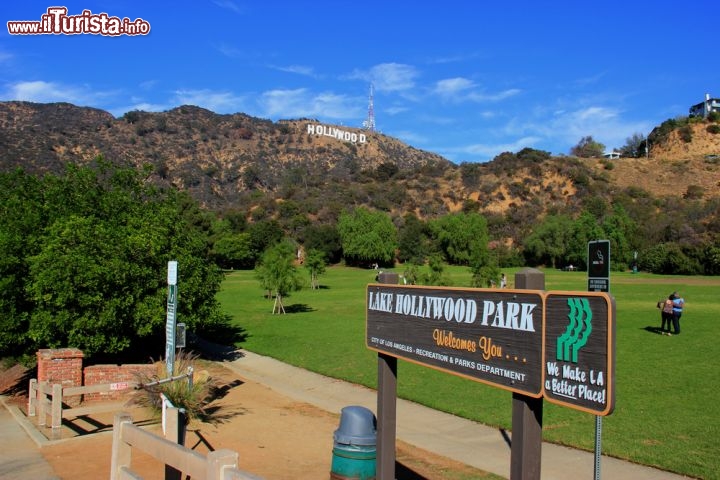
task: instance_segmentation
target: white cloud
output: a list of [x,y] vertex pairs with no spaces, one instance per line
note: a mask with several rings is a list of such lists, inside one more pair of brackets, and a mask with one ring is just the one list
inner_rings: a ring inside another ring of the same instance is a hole
[[199,90],[178,90],[174,92],[174,103],[178,105],[193,105],[208,109],[216,113],[236,113],[244,109],[245,98],[226,91],[214,91],[206,89]]
[[140,83],[139,86],[142,90],[150,90],[154,88],[159,82],[156,80],[149,80]]
[[238,14],[245,14],[245,9],[236,3],[230,0],[213,0],[214,4],[221,8],[226,9]]
[[395,106],[391,107],[383,108],[382,113],[391,116],[397,115],[401,113],[403,113],[409,110],[409,108],[401,106]]
[[563,140],[569,145],[568,150],[583,137],[592,136],[595,141],[605,144],[608,150],[621,147],[625,144],[626,139],[634,133],[641,132],[647,132],[652,126],[647,122],[626,122],[622,120],[620,111],[613,108],[597,106],[589,107],[569,112],[553,119],[551,124],[552,130],[548,133],[553,133]]
[[516,89],[509,89],[491,94],[483,93],[477,89],[476,83],[466,78],[460,77],[454,78],[444,79],[436,82],[433,92],[446,100],[454,102],[464,102],[469,101],[478,103],[489,102],[498,102],[514,96],[520,94],[522,90]]
[[0,92],[0,96],[5,100],[17,100],[41,103],[66,102],[82,106],[89,105],[95,106],[110,97],[116,95],[116,92],[110,92],[94,91],[88,86],[80,86],[66,85],[54,82],[38,81],[25,81],[23,82],[18,82],[7,85],[4,91]]
[[525,148],[531,148],[541,140],[539,137],[530,136],[524,137],[509,143],[495,144],[473,144],[451,149],[449,150],[455,153],[467,154],[480,157],[484,160],[490,160],[502,152],[516,152]]
[[392,133],[392,137],[393,136],[401,140],[409,145],[417,145],[426,143],[428,141],[427,137],[423,136],[411,131],[398,131]]
[[436,83],[435,92],[442,96],[455,96],[472,88],[476,85],[471,81],[465,78],[459,77],[441,80]]
[[373,83],[376,91],[391,92],[396,92],[409,90],[415,87],[415,80],[419,75],[417,69],[411,65],[395,63],[384,63],[373,66],[367,71],[356,70],[344,78],[362,80]]
[[285,72],[289,73],[293,73],[305,76],[316,78],[318,77],[313,68],[309,66],[299,65],[282,66],[278,66],[270,65],[269,67],[276,70]]
[[126,106],[113,108],[109,110],[112,115],[116,117],[120,117],[128,112],[137,110],[147,112],[160,112],[168,110],[175,107],[175,105],[170,105],[156,104],[145,102],[138,101],[138,102]]
[[335,119],[344,119],[353,118],[362,119],[365,115],[358,100],[347,96],[330,93],[315,94],[304,88],[285,90],[278,89],[265,92],[261,95],[259,102],[262,115],[272,118],[292,118],[313,117]]
[[584,137],[592,136],[594,140],[605,145],[608,150],[621,147],[626,143],[626,139],[636,133],[647,134],[654,127],[648,121],[628,121],[623,118],[622,111],[616,108],[598,105],[588,105],[574,109],[559,109],[552,112],[547,108],[538,109],[532,113],[532,119],[527,120],[530,114],[521,120],[517,117],[507,122],[502,129],[502,135],[506,137],[526,135],[542,138],[542,145],[551,145],[552,154],[566,153]]
[[471,93],[468,97],[468,99],[477,102],[496,102],[504,100],[513,97],[523,92],[519,89],[508,89],[493,94]]

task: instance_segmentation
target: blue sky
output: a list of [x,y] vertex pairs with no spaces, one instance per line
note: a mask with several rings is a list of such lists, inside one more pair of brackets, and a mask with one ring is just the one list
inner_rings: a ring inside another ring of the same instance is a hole
[[[360,127],[367,118],[369,86],[373,82],[376,129],[415,147],[440,154],[454,162],[486,161],[505,151],[515,152],[527,147],[565,155],[582,137],[590,135],[609,149],[622,147],[633,133],[648,135],[653,128],[668,119],[687,114],[690,105],[701,102],[707,93],[720,98],[720,63],[718,59],[720,4],[717,0],[654,1],[441,1],[258,1],[240,0],[154,1],[94,0],[45,3],[27,0],[0,5],[0,100],[61,101],[104,109],[119,117],[129,110],[164,111],[187,103],[221,113],[243,113],[267,119],[314,118],[326,124]],[[39,21],[51,6],[67,6],[68,15],[81,15],[84,10],[113,17],[145,20],[151,29],[148,35],[107,36],[91,34],[12,35],[8,32],[7,21]]]

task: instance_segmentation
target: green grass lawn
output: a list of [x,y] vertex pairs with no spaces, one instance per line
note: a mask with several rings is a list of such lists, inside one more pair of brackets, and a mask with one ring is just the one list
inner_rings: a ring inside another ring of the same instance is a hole
[[[720,390],[720,373],[718,369],[720,326],[720,277],[684,277],[612,272],[610,292],[616,298],[617,316],[616,373],[616,411],[603,419],[602,453],[696,477],[717,479],[720,469],[720,414],[715,397]],[[218,298],[236,326],[243,329],[247,338],[239,347],[326,375],[373,387],[377,380],[377,354],[365,347],[365,292],[367,284],[374,282],[375,271],[332,266],[320,279],[321,289],[295,292],[285,299],[286,315],[272,315],[273,301],[266,298],[252,271],[233,272],[226,277]],[[398,367],[398,391],[400,396],[445,411],[490,425],[511,429],[511,392],[400,360]],[[595,416],[572,409],[544,402],[543,433],[545,440],[590,450],[594,448]],[[680,291],[686,302],[681,335],[671,337],[659,335],[652,330],[660,326],[660,314],[655,304],[674,290]],[[586,273],[545,270],[546,290],[584,291],[587,287]],[[466,268],[448,268],[454,287],[469,286],[470,275]],[[515,270],[506,270],[512,287]]]

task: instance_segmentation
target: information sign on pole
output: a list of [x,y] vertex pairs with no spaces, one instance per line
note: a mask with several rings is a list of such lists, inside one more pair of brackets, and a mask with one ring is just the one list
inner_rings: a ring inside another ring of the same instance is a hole
[[609,292],[610,288],[610,243],[607,239],[588,242],[588,291],[603,292]]
[[167,278],[168,286],[167,311],[166,322],[166,368],[168,377],[172,377],[174,369],[176,331],[177,291],[177,261],[169,261]]
[[600,292],[548,292],[545,301],[546,325],[545,323],[544,397],[550,402],[585,411],[600,416],[608,415],[613,411],[615,399],[615,301],[610,295]]
[[368,348],[416,363],[537,398],[541,396],[542,345],[543,329],[543,296],[541,291],[501,289],[463,289],[375,284],[367,287],[366,344]]

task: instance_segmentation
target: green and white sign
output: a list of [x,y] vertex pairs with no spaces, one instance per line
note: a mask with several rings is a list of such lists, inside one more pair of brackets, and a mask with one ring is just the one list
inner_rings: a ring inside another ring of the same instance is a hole
[[173,376],[175,355],[175,345],[176,337],[175,332],[176,328],[177,296],[177,261],[168,261],[168,268],[167,276],[168,290],[166,324],[166,368],[169,377]]
[[605,293],[593,292],[549,292],[545,298],[545,341],[544,382],[543,397],[551,402],[581,410],[601,416],[610,414],[614,408],[615,398],[615,354],[615,306],[614,299]]

